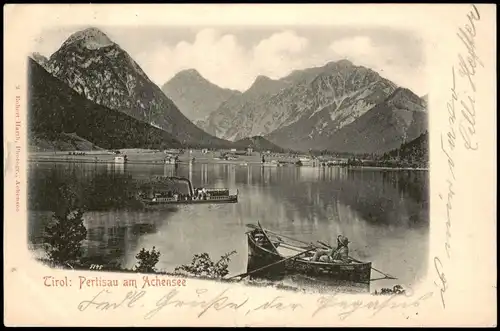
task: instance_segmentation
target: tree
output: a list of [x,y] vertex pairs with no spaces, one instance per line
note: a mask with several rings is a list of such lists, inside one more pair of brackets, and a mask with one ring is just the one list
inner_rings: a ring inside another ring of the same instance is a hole
[[195,254],[190,265],[183,265],[179,267],[175,268],[175,272],[185,272],[190,275],[197,276],[202,276],[212,278],[222,278],[229,273],[228,268],[230,260],[230,256],[237,253],[233,251],[223,255],[219,261],[215,262],[212,261],[208,253]]
[[153,273],[157,271],[155,267],[159,260],[161,253],[155,249],[154,245],[152,251],[147,251],[143,247],[140,252],[136,255],[136,259],[138,259],[137,265],[135,267],[135,272],[146,273]]
[[80,207],[78,198],[74,192],[66,185],[60,185],[57,191],[57,201],[59,201],[54,210],[51,222],[45,228],[45,234],[43,238],[45,249],[51,262],[61,266],[71,265],[78,262],[82,254],[81,246],[83,241],[87,235],[87,231],[83,223],[83,218],[84,210]]

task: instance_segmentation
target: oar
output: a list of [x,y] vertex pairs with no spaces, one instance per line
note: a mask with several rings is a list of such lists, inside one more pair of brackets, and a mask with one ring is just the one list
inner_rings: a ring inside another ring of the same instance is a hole
[[[265,230],[266,232],[292,240],[306,245],[310,247],[311,245],[317,247],[315,248],[319,248],[316,246],[312,243],[307,243],[303,241],[290,237],[285,236],[268,230]],[[377,269],[373,267],[371,267],[373,270],[378,272],[383,275],[388,279],[398,279],[388,274],[386,274]],[[329,245],[321,241],[316,241],[325,247],[331,249],[333,248]],[[258,229],[259,227],[253,224],[247,224],[247,227]],[[351,260],[360,263],[364,263],[363,261],[357,260],[351,257],[349,257]]]
[[[383,275],[388,279],[392,279],[396,280],[397,278],[388,274],[384,273],[381,271],[373,267],[371,267],[373,270],[378,272]],[[362,261],[358,260],[351,257],[348,257],[352,260],[359,263],[365,263]]]
[[379,280],[392,279],[392,278],[383,277],[379,277],[379,278],[370,279],[370,281],[375,281]]
[[[293,241],[304,244],[307,247],[316,246],[314,247],[318,248],[320,247],[312,243],[308,243],[297,239],[277,233],[271,231],[266,229],[263,230],[266,232],[272,234],[276,236],[292,240]],[[262,229],[258,226],[253,224],[246,224],[247,227],[255,229]]]
[[260,224],[260,221],[258,221],[258,225],[262,233],[271,245],[272,246],[275,253],[278,254],[279,254],[279,253],[276,247]]
[[265,266],[257,269],[255,269],[249,272],[233,276],[227,279],[231,279],[235,278],[240,277],[240,280],[245,278],[250,275],[258,271],[260,271],[281,263],[298,257],[299,256],[314,250],[316,250],[316,248],[312,248],[310,249],[302,252],[295,255],[278,261]]
[[309,247],[301,249],[301,248],[285,243],[281,241],[276,241],[275,244],[279,244],[279,247],[283,247],[287,249],[299,252],[301,252],[305,249],[308,249]]
[[[305,249],[307,249],[314,245],[309,245],[309,246],[304,248],[298,247],[288,243],[282,241],[281,238],[278,237],[278,241],[271,242],[274,244],[279,244],[280,247],[285,247],[285,248],[299,252],[301,252]],[[246,231],[245,234],[246,235],[252,232],[254,230],[249,230],[251,231]],[[275,245],[274,245],[274,246],[278,247]]]
[[[374,270],[385,276],[385,278],[390,279],[398,279],[388,274],[386,274],[377,269],[373,267],[370,267]],[[321,241],[317,241],[321,244],[331,249],[332,247],[329,245]],[[349,257],[352,261],[360,263],[364,263],[364,262],[353,258],[349,256]]]
[[318,240],[317,242],[321,244],[327,248],[331,249],[332,247],[329,245],[323,242]]

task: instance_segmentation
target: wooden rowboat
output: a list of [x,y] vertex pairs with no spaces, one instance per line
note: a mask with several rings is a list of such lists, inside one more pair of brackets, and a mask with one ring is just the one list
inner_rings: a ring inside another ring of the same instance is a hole
[[[248,248],[249,248],[248,257],[247,272],[252,274],[255,277],[273,279],[279,279],[285,276],[301,275],[324,281],[343,281],[355,283],[364,283],[369,284],[371,275],[371,262],[360,262],[356,260],[347,262],[336,261],[331,263],[311,261],[314,252],[307,253],[292,259],[290,257],[311,249],[314,245],[305,246],[306,243],[284,236],[277,234],[263,228],[259,226],[260,227],[252,226],[253,230],[247,232]],[[253,272],[251,271],[262,268],[260,272]],[[265,240],[260,240],[264,234]],[[276,263],[283,259],[283,263]],[[267,268],[262,267],[273,265]]]

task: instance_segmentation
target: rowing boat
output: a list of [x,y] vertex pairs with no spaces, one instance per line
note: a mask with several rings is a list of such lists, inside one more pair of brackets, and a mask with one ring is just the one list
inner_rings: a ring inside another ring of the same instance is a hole
[[[247,272],[251,272],[254,277],[277,279],[284,276],[301,275],[315,278],[320,280],[345,281],[356,283],[370,283],[371,269],[371,262],[352,261],[348,262],[335,261],[331,263],[311,261],[314,252],[303,254],[296,258],[290,259],[290,257],[311,249],[313,245],[306,246],[304,242],[274,233],[265,229],[258,227],[252,226],[253,230],[247,232],[247,236],[249,252],[247,268]],[[265,268],[258,272],[252,272],[252,271],[274,263],[270,268]],[[287,260],[282,263],[275,263],[281,260]],[[264,236],[264,240],[260,239],[262,235]]]

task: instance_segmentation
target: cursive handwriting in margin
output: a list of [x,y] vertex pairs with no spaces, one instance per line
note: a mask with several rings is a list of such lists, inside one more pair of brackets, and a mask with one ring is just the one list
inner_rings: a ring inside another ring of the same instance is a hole
[[356,312],[361,311],[372,311],[372,317],[378,314],[383,310],[388,309],[403,309],[411,307],[419,307],[422,302],[430,298],[433,294],[432,292],[428,292],[425,294],[416,298],[408,299],[414,295],[402,295],[394,294],[383,298],[379,298],[365,302],[361,300],[339,300],[337,295],[332,295],[327,297],[323,297],[318,300],[318,308],[313,312],[312,317],[314,317],[325,310],[336,309],[337,315],[341,320],[345,320]]
[[173,289],[165,293],[158,292],[150,293],[144,290],[139,290],[130,291],[124,295],[120,293],[115,293],[108,289],[103,289],[90,299],[81,301],[77,307],[80,312],[91,310],[103,312],[120,309],[131,309],[144,311],[142,316],[146,321],[160,315],[171,314],[171,309],[186,309],[193,310],[199,319],[209,312],[231,311],[237,313],[241,312],[245,316],[264,311],[281,312],[289,314],[301,310],[310,311],[310,316],[314,318],[321,314],[325,314],[329,316],[336,315],[341,320],[345,320],[357,312],[369,311],[372,317],[378,314],[383,310],[393,310],[419,307],[422,302],[432,297],[433,293],[429,292],[419,296],[413,294],[384,296],[379,296],[367,301],[351,297],[347,298],[338,293],[326,296],[321,296],[317,301],[307,305],[303,302],[292,301],[284,296],[277,296],[269,300],[263,300],[256,297],[245,296],[241,297],[237,294],[235,299],[229,289],[218,292],[212,292],[206,289],[185,290]]
[[[242,300],[237,302],[233,301],[226,295],[227,289],[223,291],[214,297],[210,297],[209,299],[193,300],[186,301],[178,298],[180,291],[173,289],[166,295],[156,302],[156,307],[148,312],[144,317],[144,319],[150,319],[167,306],[199,308],[200,310],[197,316],[199,318],[205,314],[210,308],[216,311],[220,311],[226,309],[238,310],[244,306],[245,306],[249,299]],[[196,293],[198,297],[208,292],[208,289],[197,289]]]
[[[470,9],[466,16],[466,23],[458,29],[457,35],[464,47],[458,54],[458,64],[452,66],[451,71],[452,75],[451,94],[446,106],[448,115],[448,122],[446,131],[441,134],[441,150],[447,160],[448,172],[446,179],[446,194],[439,194],[440,200],[444,201],[446,213],[446,227],[444,247],[447,260],[451,257],[451,237],[453,201],[456,194],[454,187],[457,181],[455,171],[456,163],[453,156],[460,140],[466,151],[475,151],[480,147],[476,137],[476,110],[475,105],[477,88],[475,80],[475,76],[479,68],[485,68],[476,50],[477,25],[480,20],[480,14],[478,8],[473,4]],[[446,308],[445,294],[449,285],[444,271],[445,266],[440,257],[434,256],[434,263],[435,270],[439,279],[435,284],[439,287],[442,306]]]

